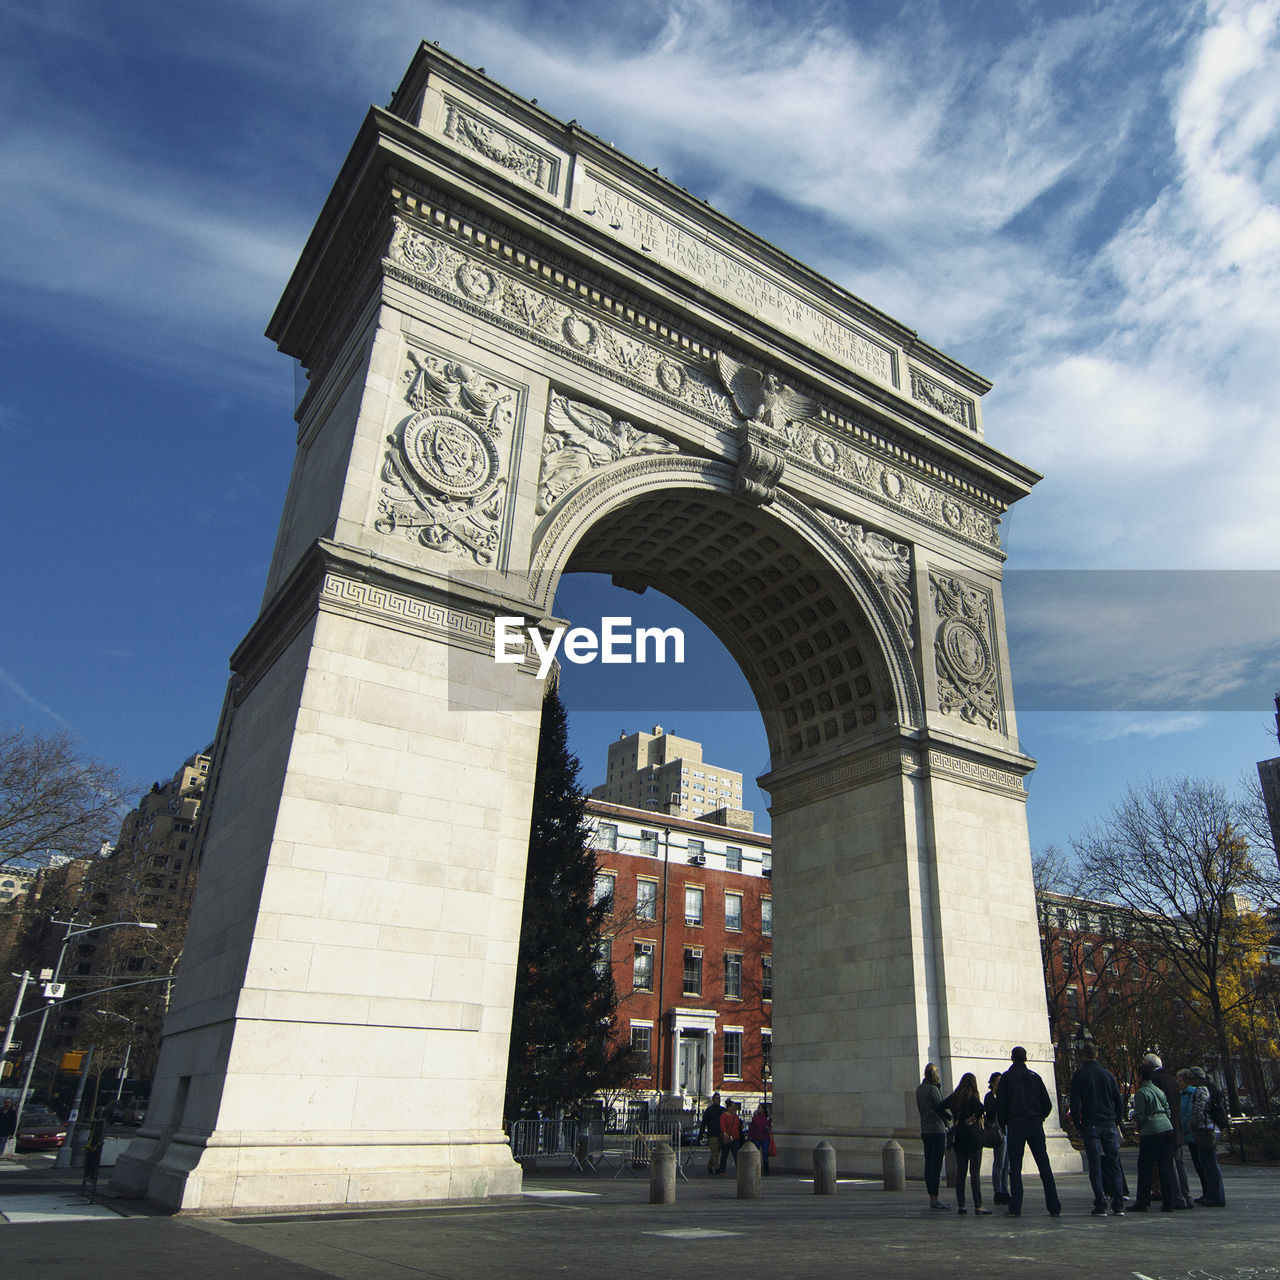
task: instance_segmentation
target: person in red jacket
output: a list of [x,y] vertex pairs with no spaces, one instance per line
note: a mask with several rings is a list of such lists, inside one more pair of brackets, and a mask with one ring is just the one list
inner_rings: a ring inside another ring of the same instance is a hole
[[728,1156],[732,1154],[736,1163],[736,1157],[742,1141],[742,1130],[739,1112],[739,1103],[731,1099],[727,1104],[725,1112],[720,1116],[721,1148],[718,1172],[724,1175]]
[[756,1108],[748,1127],[746,1137],[761,1151],[761,1169],[763,1177],[769,1174],[769,1158],[772,1141],[771,1119],[763,1102]]

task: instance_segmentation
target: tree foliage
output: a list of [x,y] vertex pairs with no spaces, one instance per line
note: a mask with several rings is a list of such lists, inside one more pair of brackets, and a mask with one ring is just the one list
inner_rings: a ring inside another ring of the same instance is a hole
[[533,802],[506,1092],[506,1114],[511,1120],[536,1111],[549,1112],[625,1080],[630,1068],[627,1050],[609,1047],[616,997],[606,946],[610,903],[593,899],[597,864],[589,843],[584,794],[578,782],[580,763],[569,751],[567,715],[557,692],[550,692],[544,702]]
[[51,852],[73,858],[92,855],[117,833],[127,789],[116,768],[83,754],[74,738],[64,733],[36,735],[19,728],[0,731],[0,865],[29,862]]
[[1132,789],[1106,819],[1072,842],[1080,864],[1082,886],[1088,895],[1124,907],[1128,927],[1143,950],[1159,957],[1199,1018],[1211,1029],[1233,1109],[1238,1109],[1230,1026],[1261,958],[1267,927],[1250,901],[1274,902],[1277,878],[1266,860],[1259,858],[1243,832],[1244,806],[1216,783],[1185,777],[1168,782],[1150,781]]

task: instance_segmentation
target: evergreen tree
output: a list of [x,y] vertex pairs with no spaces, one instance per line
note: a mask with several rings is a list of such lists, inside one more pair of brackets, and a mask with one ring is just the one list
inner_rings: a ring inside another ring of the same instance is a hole
[[567,1106],[601,1088],[618,1084],[628,1075],[628,1052],[609,1049],[617,1000],[605,943],[610,907],[608,900],[594,902],[596,860],[589,843],[585,812],[586,797],[579,784],[580,762],[569,752],[567,714],[556,690],[549,691],[544,701],[534,793],[506,1092],[506,1115],[510,1119]]

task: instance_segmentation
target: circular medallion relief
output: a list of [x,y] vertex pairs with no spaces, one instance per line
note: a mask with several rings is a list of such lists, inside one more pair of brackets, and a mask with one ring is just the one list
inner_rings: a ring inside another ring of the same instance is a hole
[[949,498],[943,500],[942,511],[943,519],[948,526],[954,530],[959,530],[963,523],[964,512],[960,504]]
[[659,361],[656,373],[658,383],[664,391],[671,395],[681,395],[685,389],[687,378],[684,368],[675,362],[667,359]]
[[837,449],[832,442],[823,437],[819,436],[814,439],[812,447],[812,452],[816,462],[826,470],[834,470],[838,457]]
[[598,339],[598,330],[594,323],[579,315],[571,313],[562,322],[562,332],[569,345],[578,351],[591,352],[596,347]]
[[401,258],[411,269],[422,274],[431,274],[439,264],[439,255],[433,243],[426,237],[416,232],[408,232],[403,237],[400,248]]
[[888,497],[895,501],[900,501],[905,493],[906,482],[900,473],[886,469],[881,476],[880,482],[882,490]]
[[419,479],[432,488],[454,498],[471,498],[483,492],[493,483],[499,469],[499,459],[493,443],[462,414],[442,410],[422,412],[414,416],[405,427],[402,446],[408,463]]
[[974,624],[963,618],[951,618],[942,625],[940,638],[941,646],[952,672],[962,680],[970,684],[984,681],[990,673],[992,666],[991,653],[985,638]]
[[500,292],[499,280],[494,273],[476,263],[466,262],[459,267],[456,277],[460,288],[465,295],[475,301],[485,303],[494,301]]

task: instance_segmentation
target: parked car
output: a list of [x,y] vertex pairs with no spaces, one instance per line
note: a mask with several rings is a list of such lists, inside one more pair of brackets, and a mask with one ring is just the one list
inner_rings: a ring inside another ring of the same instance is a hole
[[706,1133],[701,1130],[699,1122],[683,1125],[681,1136],[681,1142],[683,1146],[709,1146],[709,1141]]
[[16,1148],[19,1152],[30,1151],[54,1150],[61,1147],[67,1135],[66,1125],[56,1114],[46,1108],[28,1106],[23,1112],[16,1133]]

